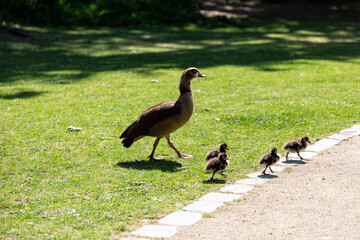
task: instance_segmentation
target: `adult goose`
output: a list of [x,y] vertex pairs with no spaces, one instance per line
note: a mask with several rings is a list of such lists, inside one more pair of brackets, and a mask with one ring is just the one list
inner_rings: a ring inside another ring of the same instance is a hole
[[166,101],[153,106],[144,111],[136,120],[129,125],[121,135],[122,143],[126,148],[130,147],[134,142],[146,136],[156,137],[151,154],[148,157],[150,161],[155,160],[154,155],[157,146],[161,138],[165,137],[169,146],[174,150],[179,157],[184,158],[191,158],[194,156],[182,154],[173,144],[170,139],[170,134],[175,131],[188,122],[192,114],[194,104],[193,95],[190,87],[192,79],[200,77],[207,77],[198,71],[198,69],[191,67],[184,71],[181,76],[179,85],[180,95],[178,100]]

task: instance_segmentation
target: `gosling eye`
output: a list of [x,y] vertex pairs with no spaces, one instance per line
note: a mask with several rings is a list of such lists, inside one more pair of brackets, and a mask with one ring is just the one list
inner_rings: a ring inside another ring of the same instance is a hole
[[197,72],[197,70],[196,69],[192,69],[191,72],[192,74],[196,74]]

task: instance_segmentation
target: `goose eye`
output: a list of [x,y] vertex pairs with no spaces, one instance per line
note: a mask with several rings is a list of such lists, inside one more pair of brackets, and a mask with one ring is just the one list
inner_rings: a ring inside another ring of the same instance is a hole
[[191,71],[192,74],[196,74],[197,72],[198,71],[194,69],[192,70]]

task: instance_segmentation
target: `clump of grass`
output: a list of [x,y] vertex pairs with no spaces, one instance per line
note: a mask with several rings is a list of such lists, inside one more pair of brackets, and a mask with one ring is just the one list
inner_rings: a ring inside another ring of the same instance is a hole
[[203,213],[202,216],[204,218],[212,218],[213,216],[213,214],[211,213]]

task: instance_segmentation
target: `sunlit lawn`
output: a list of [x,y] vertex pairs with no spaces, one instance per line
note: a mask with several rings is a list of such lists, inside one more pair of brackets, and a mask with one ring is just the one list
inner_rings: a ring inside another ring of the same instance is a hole
[[[240,27],[209,29],[192,26],[181,28],[176,27],[75,29],[71,30],[29,28],[32,38],[25,39],[3,36],[0,42],[0,208],[0,238],[83,238],[100,239],[121,236],[147,222],[151,222],[181,207],[211,190],[215,190],[244,176],[248,172],[258,170],[258,158],[273,147],[281,148],[285,141],[306,135],[315,141],[358,122],[360,109],[360,29],[357,23],[321,22],[247,21]],[[178,79],[183,70],[193,65],[209,78],[193,80],[192,86],[195,102],[195,111],[189,123],[171,135],[173,142],[183,153],[195,155],[194,159],[179,159],[162,139],[155,155],[165,160],[156,162],[145,161],[152,148],[154,138],[144,138],[128,149],[123,148],[118,137],[121,133],[142,111],[156,103],[178,98]],[[217,181],[208,181],[211,175],[203,171],[205,153],[226,141],[230,149],[229,156],[231,163],[227,171],[228,179],[216,174]],[[83,128],[78,132],[66,131],[70,125]]]

